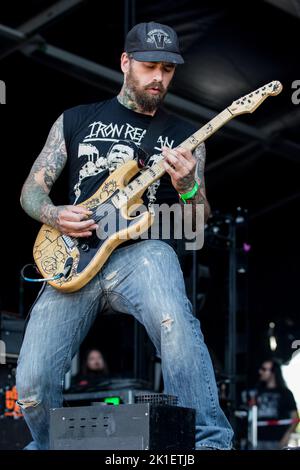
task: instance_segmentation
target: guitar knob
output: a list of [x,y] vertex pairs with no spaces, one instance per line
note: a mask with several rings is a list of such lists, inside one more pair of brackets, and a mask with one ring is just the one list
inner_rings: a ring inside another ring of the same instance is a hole
[[89,245],[85,243],[81,245],[82,252],[83,251],[85,252],[89,251]]

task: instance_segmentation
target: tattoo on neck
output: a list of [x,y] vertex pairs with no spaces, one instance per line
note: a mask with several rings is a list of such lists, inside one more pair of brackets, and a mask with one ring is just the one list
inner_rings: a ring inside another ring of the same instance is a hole
[[121,91],[117,97],[118,101],[123,105],[128,108],[134,111],[138,111],[138,107],[129,89],[124,86]]

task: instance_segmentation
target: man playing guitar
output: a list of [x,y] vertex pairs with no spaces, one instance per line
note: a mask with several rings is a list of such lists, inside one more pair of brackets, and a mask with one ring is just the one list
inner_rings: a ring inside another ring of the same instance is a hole
[[[183,276],[171,236],[170,240],[158,239],[138,240],[122,245],[112,253],[105,265],[85,286],[75,292],[61,292],[46,283],[32,308],[17,367],[17,386],[20,405],[33,438],[27,449],[49,449],[49,409],[62,406],[63,381],[72,359],[92,325],[98,313],[108,309],[132,315],[144,325],[161,359],[165,393],[176,395],[180,406],[196,408],[196,449],[231,449],[233,431],[219,404],[217,389],[211,360],[200,329],[199,321],[193,314],[191,305],[186,294]],[[46,144],[34,163],[22,190],[21,205],[31,217],[58,230],[64,235],[78,239],[92,237],[98,228],[97,221],[92,218],[92,212],[79,204],[91,196],[111,171],[131,158],[137,158],[134,150],[143,146],[143,139],[171,83],[177,65],[183,63],[175,31],[168,26],[151,22],[138,24],[128,33],[121,61],[124,83],[118,96],[106,101],[74,107],[65,111],[52,126]],[[202,143],[193,152],[177,146],[196,129],[190,123],[171,115],[164,122],[159,135],[151,150],[153,155],[163,154],[165,173],[157,184],[149,187],[144,199],[145,204],[153,202],[172,204],[179,201],[195,205],[203,204],[206,219],[211,211],[206,198],[204,179],[205,149]],[[50,190],[65,167],[69,180],[69,200],[66,206],[55,206],[49,196]]]

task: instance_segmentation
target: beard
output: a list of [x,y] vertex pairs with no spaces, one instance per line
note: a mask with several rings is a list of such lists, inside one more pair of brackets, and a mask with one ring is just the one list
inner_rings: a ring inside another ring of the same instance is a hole
[[[131,66],[127,76],[126,85],[129,93],[141,110],[145,112],[152,112],[156,110],[163,100],[169,88],[164,88],[162,84],[158,82],[151,82],[146,86],[142,88],[138,80],[135,76]],[[159,91],[159,94],[151,96],[146,90],[154,87],[157,87]]]

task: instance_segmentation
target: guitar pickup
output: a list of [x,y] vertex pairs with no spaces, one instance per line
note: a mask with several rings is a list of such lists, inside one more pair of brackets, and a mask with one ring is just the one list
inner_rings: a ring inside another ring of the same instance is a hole
[[77,243],[68,236],[66,235],[62,235],[62,237],[61,237],[63,240],[65,244],[67,249],[71,250],[75,247]]

